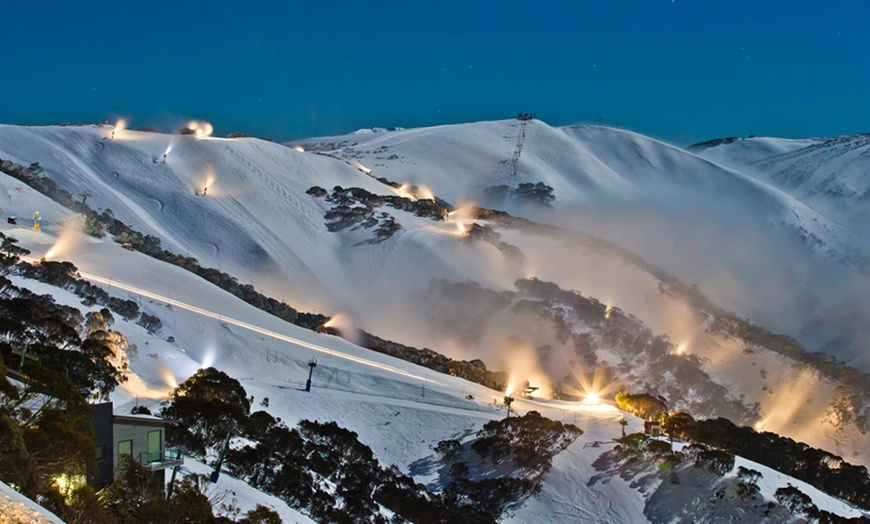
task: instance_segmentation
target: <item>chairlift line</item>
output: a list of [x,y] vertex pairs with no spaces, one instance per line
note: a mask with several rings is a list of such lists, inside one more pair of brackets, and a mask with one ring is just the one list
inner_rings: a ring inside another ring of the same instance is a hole
[[[334,352],[332,349],[281,334],[274,333],[276,339],[340,358],[385,371],[425,382],[428,378],[385,364],[339,352]],[[214,319],[220,319],[224,322],[267,336],[272,335],[273,332],[255,325],[212,312],[177,300],[171,300],[171,306],[183,309]],[[168,298],[112,279],[112,285],[119,289],[165,303],[170,303]],[[109,279],[81,271],[79,273],[83,278],[104,284],[109,284]]]

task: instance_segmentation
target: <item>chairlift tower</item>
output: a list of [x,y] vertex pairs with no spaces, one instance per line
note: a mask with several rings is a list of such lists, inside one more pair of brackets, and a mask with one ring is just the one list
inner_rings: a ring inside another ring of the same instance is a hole
[[308,380],[307,378],[305,391],[310,393],[311,387],[314,368],[317,366],[317,362],[316,358],[312,358],[308,363],[309,368],[310,367]]
[[225,439],[216,463],[210,476],[211,483],[217,483],[219,478],[222,465],[224,461],[227,450],[228,450],[230,441],[233,434],[230,430]]
[[526,131],[526,125],[530,118],[522,114],[518,118],[520,125],[520,130],[515,149],[510,160],[511,170],[510,178],[511,186],[514,186],[516,182],[517,169],[519,160],[522,152]]

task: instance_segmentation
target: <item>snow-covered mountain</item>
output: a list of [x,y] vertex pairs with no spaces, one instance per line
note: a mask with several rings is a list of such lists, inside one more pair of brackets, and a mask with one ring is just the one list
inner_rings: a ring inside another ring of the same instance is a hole
[[835,137],[796,140],[764,137],[705,142],[689,148],[700,155],[723,165],[732,166],[783,190],[798,199],[822,211],[851,229],[861,238],[867,238],[870,209],[870,133]]
[[[375,177],[424,185],[451,202],[474,201],[534,219],[589,232],[626,247],[687,282],[697,284],[723,306],[801,340],[809,347],[825,350],[850,363],[870,366],[860,341],[870,334],[864,326],[870,325],[870,311],[864,299],[868,290],[866,236],[850,230],[779,188],[661,142],[628,131],[595,126],[555,128],[536,120],[510,120],[406,130],[371,135],[318,138],[297,142],[303,147],[365,166]],[[492,188],[503,185],[515,188],[522,184],[542,183],[553,189],[550,205],[534,205],[522,198],[492,199]]]
[[[630,252],[594,242],[576,231],[586,231],[635,251],[741,314],[762,313],[752,319],[780,318],[803,308],[778,310],[793,294],[776,295],[756,281],[773,278],[778,286],[795,276],[776,273],[797,271],[813,284],[814,270],[850,256],[850,233],[779,190],[675,148],[632,133],[604,128],[552,128],[538,121],[503,121],[416,130],[401,130],[304,141],[308,153],[256,139],[216,139],[122,131],[110,140],[111,127],[0,127],[0,158],[28,166],[35,161],[63,188],[140,231],[158,237],[166,249],[195,258],[300,309],[332,315],[341,312],[356,325],[385,338],[437,350],[459,359],[482,358],[489,366],[543,386],[582,368],[574,346],[557,336],[548,323],[514,305],[554,304],[515,287],[517,279],[535,277],[600,300],[607,317],[641,321],[654,335],[668,335],[674,344],[672,358],[686,360],[692,381],[665,372],[653,380],[651,367],[611,344],[595,356],[620,372],[623,386],[668,392],[675,407],[698,406],[700,416],[714,415],[735,398],[746,414],[758,402],[757,419],[744,420],[840,454],[852,462],[870,464],[870,441],[857,430],[824,423],[839,383],[774,351],[706,330],[709,322],[679,298],[662,291],[662,272]],[[291,422],[305,418],[336,420],[356,431],[381,459],[406,471],[441,439],[467,435],[485,421],[503,416],[490,405],[498,392],[360,348],[352,343],[285,324],[179,268],[125,250],[110,240],[86,237],[68,244],[56,257],[73,261],[83,273],[121,296],[137,298],[143,308],[163,319],[164,333],[153,337],[134,324],[120,327],[142,350],[132,363],[136,378],[117,394],[120,405],[139,395],[157,400],[166,394],[165,381],[181,379],[211,363],[238,377],[255,398],[270,397],[273,414]],[[573,417],[587,432],[560,457],[540,498],[518,510],[514,518],[527,521],[542,508],[592,508],[592,520],[633,520],[643,515],[646,498],[617,477],[588,491],[565,488],[595,474],[592,464],[604,451],[594,443],[611,439],[618,431],[618,412],[583,408],[571,402],[518,400],[519,411],[534,409],[559,420]],[[492,197],[487,187],[542,182],[554,189],[553,209],[507,198],[509,211],[560,225],[562,229],[475,220],[459,209],[443,222],[383,204],[369,211],[360,199],[332,188],[359,188],[383,198],[409,194],[411,187],[395,188],[372,177],[425,185],[437,196],[455,204]],[[70,212],[3,174],[0,207],[27,226],[34,211],[42,213],[42,231],[2,225],[38,258],[56,243]],[[728,265],[752,249],[763,249],[753,260],[787,253],[813,260],[809,265],[782,269],[782,257],[763,267]],[[300,393],[312,355],[318,357],[319,395]],[[501,239],[475,242],[460,234],[474,222],[491,228]],[[595,321],[565,316],[574,333],[600,337]],[[505,351],[505,340],[512,335],[524,341],[515,357]],[[514,178],[512,161],[523,124],[526,128]],[[471,283],[462,292],[432,282]],[[730,393],[715,403],[708,396],[719,387]],[[450,329],[459,325],[476,328],[459,334]],[[714,242],[700,242],[700,236],[714,234]],[[549,360],[538,348],[552,347]],[[693,224],[683,223],[703,208]]]

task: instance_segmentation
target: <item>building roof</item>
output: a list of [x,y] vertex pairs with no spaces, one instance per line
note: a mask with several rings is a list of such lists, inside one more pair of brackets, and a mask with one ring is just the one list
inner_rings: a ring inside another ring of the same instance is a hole
[[161,418],[153,415],[141,414],[113,414],[113,424],[147,425],[167,425],[175,423],[173,421]]

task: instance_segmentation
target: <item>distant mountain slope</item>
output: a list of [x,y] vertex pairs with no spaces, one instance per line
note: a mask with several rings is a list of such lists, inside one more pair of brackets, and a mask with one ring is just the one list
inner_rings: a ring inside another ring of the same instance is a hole
[[[370,230],[360,228],[349,236],[334,235],[325,228],[327,205],[305,193],[314,185],[358,187],[382,194],[395,194],[393,190],[345,164],[316,155],[301,154],[286,147],[255,139],[203,139],[130,131],[119,133],[115,140],[106,139],[112,128],[77,127],[73,128],[0,126],[0,158],[17,160],[26,165],[37,161],[59,185],[75,194],[89,191],[88,205],[96,209],[111,209],[115,217],[141,231],[156,236],[168,250],[207,261],[237,277],[243,283],[254,283],[264,292],[307,310],[329,311],[350,307],[363,307],[357,287],[372,290],[404,269],[444,276],[467,273],[463,256],[454,251],[463,249],[449,237],[426,229],[434,223],[397,210],[404,228],[401,242],[353,247],[373,237]],[[433,244],[444,244],[425,258]],[[197,196],[208,185],[207,196]],[[161,158],[168,149],[166,164]]]
[[[593,126],[554,128],[541,121],[517,119],[385,132],[377,134],[314,138],[293,143],[309,150],[365,166],[376,177],[424,185],[443,198],[456,203],[471,201],[537,220],[590,232],[629,249],[687,282],[696,283],[723,306],[793,336],[813,348],[825,348],[847,361],[859,360],[870,365],[857,341],[870,335],[861,325],[870,325],[870,309],[862,297],[870,292],[867,245],[864,238],[772,185],[664,143],[629,131]],[[521,184],[538,184],[552,188],[553,201],[541,203],[516,191]]]
[[709,147],[694,147],[699,155],[724,165],[733,166],[777,187],[843,223],[857,234],[865,237],[870,228],[867,221],[870,216],[870,134],[857,134],[846,136],[797,140],[770,138],[748,138]]

